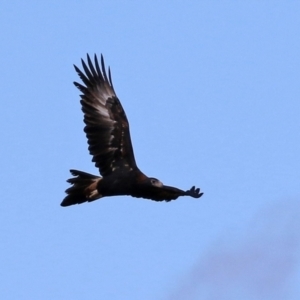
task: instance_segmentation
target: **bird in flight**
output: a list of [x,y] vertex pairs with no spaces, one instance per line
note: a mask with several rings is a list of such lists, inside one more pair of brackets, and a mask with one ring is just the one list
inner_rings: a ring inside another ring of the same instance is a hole
[[97,56],[95,55],[93,64],[88,54],[87,57],[87,63],[81,59],[83,71],[74,65],[76,71],[84,84],[74,82],[74,84],[81,92],[81,102],[85,125],[84,129],[89,145],[89,151],[93,158],[92,160],[98,169],[102,177],[72,169],[70,171],[73,177],[67,180],[72,186],[65,191],[67,195],[62,202],[61,206],[67,206],[89,202],[108,196],[127,195],[140,198],[150,199],[156,201],[169,201],[174,200],[181,196],[190,196],[194,198],[200,198],[203,194],[200,189],[193,186],[190,190],[184,191],[175,187],[167,186],[157,179],[146,175],[140,171],[136,163],[130,136],[129,124],[124,110],[115,92],[112,82],[110,69],[106,72],[103,56],[101,54],[101,68],[98,62]]

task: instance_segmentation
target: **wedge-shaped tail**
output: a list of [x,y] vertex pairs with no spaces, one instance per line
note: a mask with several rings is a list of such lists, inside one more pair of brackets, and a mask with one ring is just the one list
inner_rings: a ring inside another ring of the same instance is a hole
[[102,196],[98,193],[97,186],[99,182],[102,178],[91,174],[76,170],[70,170],[71,174],[76,177],[71,178],[66,181],[73,185],[65,191],[67,195],[62,202],[60,206],[69,206],[75,204],[80,204],[88,201],[89,202],[94,201]]

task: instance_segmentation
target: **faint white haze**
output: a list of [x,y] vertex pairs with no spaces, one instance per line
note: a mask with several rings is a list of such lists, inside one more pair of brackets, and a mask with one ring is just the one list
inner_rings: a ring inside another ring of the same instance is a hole
[[300,262],[300,202],[289,200],[270,204],[256,216],[238,237],[225,237],[211,248],[197,263],[184,280],[182,286],[169,298],[179,300],[193,300],[197,299],[214,300],[233,300],[237,299],[250,300],[292,300],[300,299],[300,288],[296,291],[290,289],[291,284],[298,280],[300,285],[300,280],[297,276],[296,271],[297,266]]

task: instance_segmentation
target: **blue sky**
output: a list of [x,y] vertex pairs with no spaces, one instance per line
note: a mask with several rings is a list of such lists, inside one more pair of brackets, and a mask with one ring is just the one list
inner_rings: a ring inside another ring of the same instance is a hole
[[[300,101],[300,4],[295,1],[162,1],[86,1],[82,2],[64,1],[60,3],[29,1],[5,1],[1,6],[0,30],[1,98],[1,204],[1,275],[0,292],[2,299],[146,299],[177,300],[278,299],[297,300],[300,295],[300,225],[299,220],[300,200]],[[143,172],[159,179],[166,184],[188,189],[193,185],[200,186],[205,195],[201,199],[181,198],[169,204],[127,197],[104,198],[93,203],[64,208],[60,207],[71,168],[98,174],[88,153],[79,101],[79,93],[71,82],[78,80],[72,64],[79,65],[86,54],[103,53],[107,65],[111,67],[114,86],[129,119],[136,161]]]

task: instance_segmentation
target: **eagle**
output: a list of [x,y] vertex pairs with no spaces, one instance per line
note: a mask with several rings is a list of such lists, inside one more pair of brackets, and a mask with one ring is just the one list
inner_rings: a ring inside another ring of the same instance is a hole
[[193,187],[186,191],[173,187],[165,185],[159,180],[155,178],[146,176],[138,167],[135,160],[130,134],[129,123],[124,110],[116,94],[113,86],[110,68],[106,71],[103,55],[101,55],[101,68],[96,55],[94,57],[94,64],[87,53],[87,62],[81,59],[83,71],[74,65],[75,69],[84,84],[74,82],[74,85],[82,92],[80,101],[84,117],[85,128],[84,128],[89,146],[88,149],[93,158],[92,159],[98,169],[101,176],[97,176],[84,172],[72,169],[70,171],[73,177],[66,181],[72,185],[65,191],[67,195],[61,203],[62,207],[93,201],[103,197],[125,195],[157,201],[169,201],[174,200],[181,196],[190,196],[194,198],[199,198],[203,195],[198,188]]

